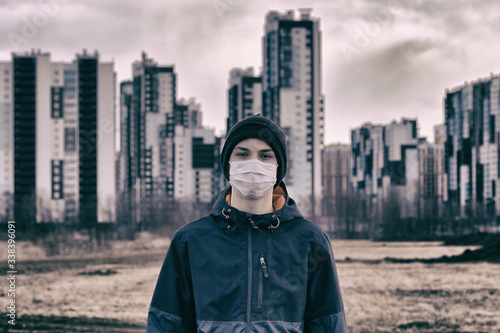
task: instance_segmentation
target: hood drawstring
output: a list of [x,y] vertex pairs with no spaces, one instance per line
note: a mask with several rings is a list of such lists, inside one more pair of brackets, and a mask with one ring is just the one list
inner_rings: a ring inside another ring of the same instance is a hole
[[[230,218],[229,214],[224,213],[226,212],[224,208],[223,208],[221,212],[222,214],[226,219],[226,220]],[[230,223],[228,223],[230,222],[226,223],[226,225],[221,228],[223,229],[229,229],[230,227]],[[227,208],[227,213],[230,213],[231,211],[230,207],[228,210]]]
[[[225,208],[223,208],[221,213],[222,213],[223,216],[227,219],[231,218],[230,217],[229,215],[224,212],[226,211]],[[228,210],[227,208],[227,213],[230,213],[231,211],[230,207]]]
[[273,222],[277,221],[277,224],[275,225],[271,224],[268,226],[268,230],[269,229],[272,231],[277,228],[279,227],[280,223],[279,217],[275,214],[273,214],[272,217]]
[[[280,221],[279,217],[275,214],[273,214],[272,217],[272,222],[268,227],[271,231],[272,232],[273,231],[280,226]],[[231,209],[230,208],[226,210],[224,207],[221,212],[224,217],[225,217],[227,221],[230,217],[229,213],[231,213]],[[251,218],[248,218],[249,221],[253,229],[260,229]],[[222,229],[227,228],[225,229],[230,229],[230,224],[231,223],[227,222],[225,226],[222,227]]]

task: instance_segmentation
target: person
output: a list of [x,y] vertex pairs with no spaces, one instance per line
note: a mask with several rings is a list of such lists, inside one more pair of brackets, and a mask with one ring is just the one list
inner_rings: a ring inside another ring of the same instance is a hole
[[318,226],[303,218],[294,200],[289,197],[283,180],[287,169],[285,134],[274,122],[264,116],[254,115],[245,118],[233,126],[226,136],[220,159],[224,174],[230,185],[219,194],[209,215],[185,225],[175,232],[159,275],[148,313],[147,333],[171,332],[347,332],[346,319],[331,244],[328,237]]

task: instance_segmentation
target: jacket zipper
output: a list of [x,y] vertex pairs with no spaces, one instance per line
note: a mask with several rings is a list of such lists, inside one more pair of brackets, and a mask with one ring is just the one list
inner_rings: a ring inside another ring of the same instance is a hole
[[261,265],[264,278],[269,278],[269,276],[266,262],[264,256],[261,256],[260,259],[260,263]]
[[248,259],[247,268],[248,272],[247,303],[247,315],[246,313],[247,319],[246,332],[250,332],[251,309],[251,298],[252,292],[251,288],[252,282],[252,249],[251,228],[249,227],[247,229],[247,233]]
[[268,279],[269,277],[267,266],[264,256],[261,255],[259,259],[262,271],[262,274],[259,274],[259,286],[258,293],[257,310],[261,310],[262,308],[263,287],[263,278]]

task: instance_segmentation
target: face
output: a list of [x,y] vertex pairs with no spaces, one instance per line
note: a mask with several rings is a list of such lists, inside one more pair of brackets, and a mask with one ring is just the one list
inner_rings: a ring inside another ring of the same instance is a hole
[[244,161],[254,159],[267,163],[277,165],[277,160],[274,152],[270,146],[262,140],[251,138],[252,139],[247,139],[240,142],[236,145],[232,152],[229,160],[230,162],[239,161]]

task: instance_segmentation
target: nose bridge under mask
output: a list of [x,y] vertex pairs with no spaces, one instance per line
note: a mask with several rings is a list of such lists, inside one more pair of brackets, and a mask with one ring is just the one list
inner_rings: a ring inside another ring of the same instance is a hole
[[256,159],[252,159],[245,161],[237,161],[229,162],[230,166],[229,173],[235,175],[235,174],[250,173],[256,173],[268,176],[276,177],[276,174],[278,165],[273,165],[275,164],[263,162]]

